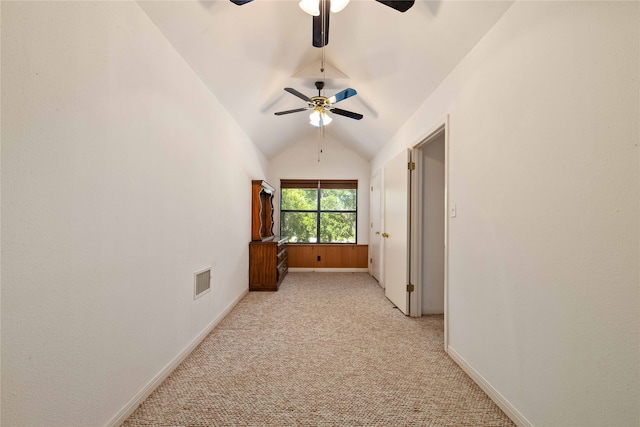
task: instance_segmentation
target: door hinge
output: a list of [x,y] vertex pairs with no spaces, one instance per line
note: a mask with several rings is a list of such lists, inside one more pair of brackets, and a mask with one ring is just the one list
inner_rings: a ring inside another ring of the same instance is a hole
[[373,261],[372,257],[371,259],[370,257],[370,263],[374,262]]
[[414,292],[414,284],[408,284],[407,287],[407,292]]
[[374,191],[374,187],[372,185],[371,187],[371,191],[373,192]]
[[415,170],[416,166],[415,162],[409,162],[408,165],[408,169],[411,171]]

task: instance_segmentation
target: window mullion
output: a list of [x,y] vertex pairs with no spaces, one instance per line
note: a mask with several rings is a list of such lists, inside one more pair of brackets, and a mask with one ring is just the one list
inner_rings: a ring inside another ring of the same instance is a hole
[[321,243],[322,243],[320,239],[320,221],[321,203],[321,199],[320,182],[318,182],[317,193],[317,213],[316,211],[317,225],[316,230],[317,234],[316,238],[316,242]]

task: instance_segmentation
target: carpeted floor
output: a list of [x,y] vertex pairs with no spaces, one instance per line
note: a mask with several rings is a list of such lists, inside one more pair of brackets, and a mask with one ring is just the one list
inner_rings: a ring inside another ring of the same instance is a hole
[[384,297],[384,292],[367,273],[289,273],[277,293],[249,293],[157,390],[125,421],[124,426],[507,426],[514,425],[484,393],[443,351],[443,316],[407,318]]

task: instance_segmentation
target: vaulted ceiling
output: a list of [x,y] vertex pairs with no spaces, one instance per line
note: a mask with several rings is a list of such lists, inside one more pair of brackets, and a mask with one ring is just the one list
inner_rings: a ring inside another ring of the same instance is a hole
[[[324,49],[312,47],[312,17],[303,12],[295,0],[256,0],[239,7],[228,0],[202,1],[138,1],[141,7],[265,155],[269,159],[302,139],[317,137],[318,131],[311,126],[306,112],[275,116],[274,112],[307,106],[304,101],[284,91],[284,87],[292,87],[310,97],[318,94],[314,86],[315,81],[325,80],[324,95],[330,96],[347,87],[356,89],[358,94],[338,104],[339,108],[364,114],[360,121],[334,115],[334,121],[325,127],[325,132],[366,158],[374,156],[511,5],[512,1],[455,1],[451,0],[417,1],[407,12],[401,13],[373,0],[352,0],[343,11],[330,15],[329,44]],[[320,69],[323,62],[325,66],[324,74]]]

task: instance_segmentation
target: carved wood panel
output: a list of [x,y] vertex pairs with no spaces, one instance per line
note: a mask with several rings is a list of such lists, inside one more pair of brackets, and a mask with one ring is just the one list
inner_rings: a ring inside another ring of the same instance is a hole
[[273,204],[274,188],[264,181],[258,180],[252,180],[252,241],[260,241],[272,239],[274,235],[273,230],[273,212],[274,214]]

